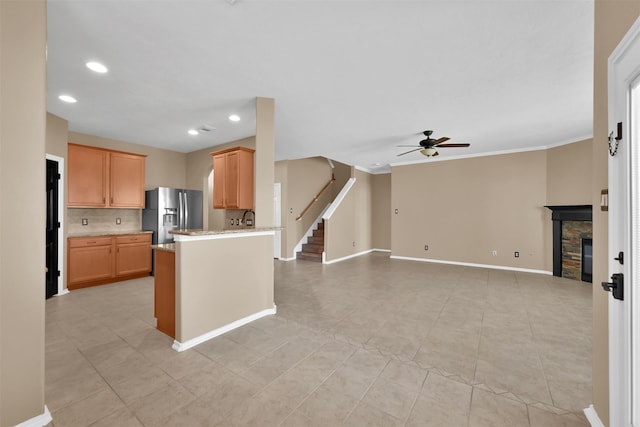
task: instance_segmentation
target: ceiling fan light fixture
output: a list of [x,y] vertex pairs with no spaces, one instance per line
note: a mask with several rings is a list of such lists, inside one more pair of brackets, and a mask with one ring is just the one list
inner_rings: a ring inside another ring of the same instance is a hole
[[433,147],[430,147],[419,150],[421,151],[419,152],[425,156],[430,157],[434,156],[437,152],[437,150]]

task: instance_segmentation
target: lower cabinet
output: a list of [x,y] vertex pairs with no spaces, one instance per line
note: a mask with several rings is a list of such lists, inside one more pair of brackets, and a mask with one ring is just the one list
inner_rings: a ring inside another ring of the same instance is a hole
[[150,235],[132,235],[128,236],[116,236],[116,243],[115,277],[123,276],[142,273],[149,273],[151,268],[151,248],[150,250],[151,239]]
[[70,290],[147,276],[151,273],[151,234],[135,234],[127,235],[68,238],[68,260],[67,286]]

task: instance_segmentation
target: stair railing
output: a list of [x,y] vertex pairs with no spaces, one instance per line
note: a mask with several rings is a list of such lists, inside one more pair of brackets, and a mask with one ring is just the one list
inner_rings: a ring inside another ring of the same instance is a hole
[[332,173],[332,177],[309,203],[303,210],[300,214],[296,219],[296,221],[298,221],[302,219],[302,218],[307,212],[319,199],[322,195],[335,180],[335,176]]

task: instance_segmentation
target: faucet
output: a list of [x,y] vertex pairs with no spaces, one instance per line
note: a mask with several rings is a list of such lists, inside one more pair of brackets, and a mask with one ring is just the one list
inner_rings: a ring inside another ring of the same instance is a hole
[[[245,210],[242,217],[241,222],[241,224],[243,224],[250,227],[253,226],[253,223],[255,219],[255,212],[252,210]],[[250,213],[252,214],[252,218],[246,220],[246,224],[245,222],[245,218],[248,213]]]

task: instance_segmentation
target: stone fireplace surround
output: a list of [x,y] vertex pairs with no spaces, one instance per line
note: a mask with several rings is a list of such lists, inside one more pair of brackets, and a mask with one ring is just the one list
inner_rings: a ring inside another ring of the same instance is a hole
[[581,240],[585,238],[592,239],[592,205],[564,205],[562,206],[544,206],[552,211],[553,231],[553,275],[559,277],[565,277],[576,280],[581,280]]

